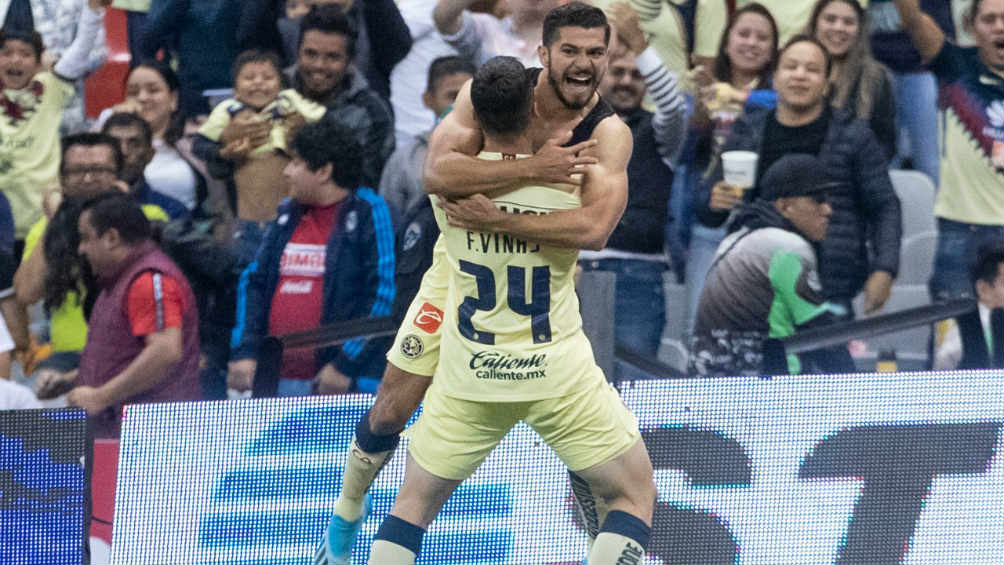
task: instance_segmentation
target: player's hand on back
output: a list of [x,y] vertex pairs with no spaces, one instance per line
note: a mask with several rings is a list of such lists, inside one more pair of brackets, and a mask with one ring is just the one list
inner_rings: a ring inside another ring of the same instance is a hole
[[563,147],[564,143],[571,139],[572,132],[568,131],[550,139],[536,152],[534,156],[526,161],[530,177],[534,178],[538,182],[549,184],[569,184],[582,185],[581,173],[586,166],[596,164],[599,160],[588,151],[597,144],[597,140],[587,140],[569,147]]
[[506,214],[497,207],[492,200],[481,194],[476,194],[470,197],[453,200],[439,198],[437,205],[445,211],[450,225],[458,228],[476,231],[490,231],[501,223],[506,218]]

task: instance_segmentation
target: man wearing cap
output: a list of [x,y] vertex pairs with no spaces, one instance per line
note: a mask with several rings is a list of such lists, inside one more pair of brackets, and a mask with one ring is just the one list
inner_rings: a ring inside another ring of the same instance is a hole
[[[704,376],[761,375],[764,343],[767,338],[782,338],[807,328],[831,323],[843,314],[842,307],[823,300],[817,267],[815,247],[826,235],[832,209],[827,195],[838,184],[819,174],[824,169],[818,157],[806,154],[788,154],[775,161],[762,176],[759,197],[740,206],[732,227],[737,229],[722,241],[707,277],[700,301],[694,333],[691,339],[690,373]],[[791,373],[853,371],[854,365],[845,346],[788,356],[788,368]]]

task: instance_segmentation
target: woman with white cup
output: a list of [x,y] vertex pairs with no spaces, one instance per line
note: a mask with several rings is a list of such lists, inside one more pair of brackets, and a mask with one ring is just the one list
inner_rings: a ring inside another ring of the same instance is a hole
[[[745,104],[758,105],[762,99],[773,100],[772,79],[778,48],[778,27],[769,10],[759,3],[750,3],[737,10],[723,31],[718,52],[710,69],[699,67],[690,74],[696,88],[694,113],[691,119],[688,146],[693,148],[690,159],[680,163],[677,173],[680,178],[677,187],[682,193],[693,194],[700,179],[717,160],[724,142],[731,132],[734,122],[743,114]],[[724,236],[724,229],[718,229],[697,221],[690,228],[690,245],[686,273],[688,312],[687,329],[692,325],[705,275],[719,243]],[[741,192],[721,190],[715,203],[725,209],[730,209],[738,203]]]

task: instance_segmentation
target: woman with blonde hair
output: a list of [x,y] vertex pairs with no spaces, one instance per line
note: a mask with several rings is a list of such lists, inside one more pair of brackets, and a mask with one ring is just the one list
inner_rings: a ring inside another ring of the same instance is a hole
[[832,61],[830,76],[830,99],[832,106],[852,113],[869,124],[886,153],[887,160],[895,156],[897,131],[895,124],[896,110],[893,85],[890,70],[873,58],[867,28],[866,12],[856,0],[819,0],[814,7],[806,32],[821,42],[830,54]]

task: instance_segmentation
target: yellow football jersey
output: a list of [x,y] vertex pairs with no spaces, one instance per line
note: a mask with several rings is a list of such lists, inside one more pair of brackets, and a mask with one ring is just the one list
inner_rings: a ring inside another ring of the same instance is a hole
[[[441,209],[435,206],[437,220],[446,243],[450,280],[446,301],[439,363],[434,377],[448,396],[477,401],[524,401],[562,396],[585,383],[604,378],[594,359],[591,347],[583,331],[578,301],[574,287],[574,272],[579,250],[548,246],[502,233],[470,231],[449,226]],[[581,202],[578,190],[570,191],[542,186],[526,186],[493,198],[496,205],[507,213],[540,214],[579,207]],[[499,160],[502,154],[482,152],[478,158]]]
[[61,158],[60,138],[58,133],[64,104],[74,93],[73,83],[65,81],[50,72],[41,72],[35,75],[30,85],[20,90],[3,89],[8,104],[0,108],[0,188],[9,201],[15,224],[16,239],[25,238],[33,224],[43,216],[42,201],[45,190],[59,180],[59,166]]

